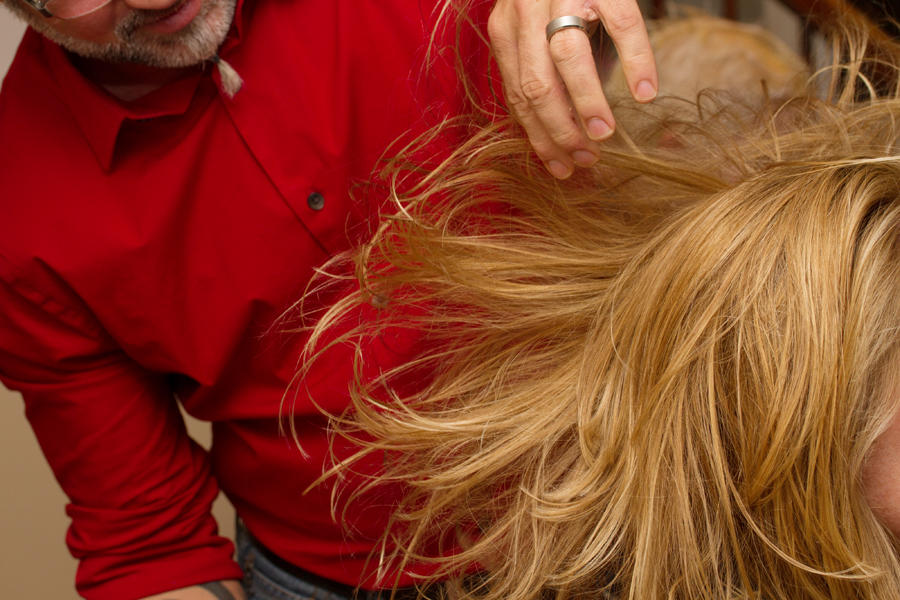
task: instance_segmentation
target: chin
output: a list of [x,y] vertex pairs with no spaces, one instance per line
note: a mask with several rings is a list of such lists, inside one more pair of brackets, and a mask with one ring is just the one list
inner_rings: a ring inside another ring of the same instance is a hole
[[124,41],[121,47],[124,52],[119,56],[108,54],[104,57],[93,57],[113,61],[138,63],[156,67],[173,68],[187,67],[198,64],[211,58],[215,55],[227,35],[234,17],[236,0],[206,0],[198,15],[184,30],[168,35],[156,35],[144,32],[140,29],[141,21],[140,17],[124,22],[117,30],[117,36]]

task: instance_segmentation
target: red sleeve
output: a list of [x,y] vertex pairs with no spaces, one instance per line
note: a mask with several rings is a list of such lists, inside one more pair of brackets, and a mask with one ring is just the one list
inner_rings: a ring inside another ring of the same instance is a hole
[[232,542],[217,535],[217,527],[209,509],[219,490],[211,475],[206,453],[189,438],[164,374],[149,373],[130,360],[88,315],[50,298],[20,280],[0,280],[0,378],[8,387],[23,392],[27,417],[59,482],[71,501],[66,510],[71,520],[66,542],[72,554],[80,560],[75,584],[80,594],[91,600],[135,598],[213,580],[241,578],[241,571],[232,559]]

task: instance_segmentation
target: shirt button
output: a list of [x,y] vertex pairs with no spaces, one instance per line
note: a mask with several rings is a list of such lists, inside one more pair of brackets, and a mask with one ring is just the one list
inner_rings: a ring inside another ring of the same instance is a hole
[[325,198],[321,193],[317,192],[311,192],[307,198],[307,203],[310,209],[315,211],[319,211],[323,209],[325,204]]

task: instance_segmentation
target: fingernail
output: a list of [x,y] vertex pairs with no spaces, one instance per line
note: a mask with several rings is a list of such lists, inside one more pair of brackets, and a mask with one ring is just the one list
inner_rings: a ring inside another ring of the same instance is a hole
[[588,151],[582,150],[577,150],[572,153],[572,158],[576,164],[582,167],[590,167],[596,162],[597,158],[594,154]]
[[605,139],[612,135],[612,128],[603,120],[599,118],[590,118],[587,124],[587,131],[590,138],[596,141]]
[[565,179],[571,175],[571,169],[566,165],[559,161],[551,160],[547,165],[548,169],[554,177],[561,179]]
[[642,80],[637,85],[635,93],[635,97],[638,101],[645,102],[652,100],[656,97],[657,93],[656,89],[650,81],[646,80]]

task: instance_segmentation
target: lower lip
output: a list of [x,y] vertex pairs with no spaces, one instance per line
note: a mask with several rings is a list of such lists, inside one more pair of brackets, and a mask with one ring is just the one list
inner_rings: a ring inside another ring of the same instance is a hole
[[153,21],[140,28],[144,31],[159,34],[169,34],[177,32],[183,29],[193,21],[199,13],[203,0],[184,0],[180,7],[173,13],[157,21]]

